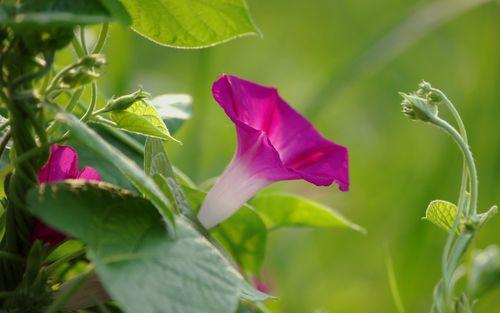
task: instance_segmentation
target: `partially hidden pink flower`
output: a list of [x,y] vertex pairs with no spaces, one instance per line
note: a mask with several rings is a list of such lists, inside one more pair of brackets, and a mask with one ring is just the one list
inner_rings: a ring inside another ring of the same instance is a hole
[[[81,179],[87,181],[99,182],[101,180],[98,172],[91,167],[85,167],[81,170],[78,169],[78,156],[76,151],[72,148],[68,146],[64,146],[52,145],[50,148],[50,155],[47,162],[38,173],[38,178],[40,183],[51,183],[68,179]],[[62,242],[67,236],[53,229],[49,226],[40,221],[37,220],[32,231],[31,236],[32,243],[37,240],[47,243],[51,246],[55,246]],[[68,204],[68,209],[71,209],[70,204]]]
[[213,84],[212,91],[215,99],[235,125],[237,133],[237,148],[232,160],[206,197],[198,215],[199,220],[205,227],[210,228],[228,218],[260,189],[276,181],[302,179],[319,186],[328,186],[335,182],[343,192],[349,189],[348,160],[348,153],[346,148],[323,137],[311,124],[280,97],[276,89],[259,85],[230,75],[223,75]]

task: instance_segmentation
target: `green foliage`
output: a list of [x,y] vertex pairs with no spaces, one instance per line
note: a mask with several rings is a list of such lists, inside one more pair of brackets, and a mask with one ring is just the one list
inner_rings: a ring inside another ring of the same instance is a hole
[[118,0],[28,0],[16,5],[12,4],[7,4],[0,6],[0,23],[17,27],[28,28],[54,26],[73,26],[85,24],[91,24],[116,21],[126,25],[130,23],[130,18],[125,9]]
[[175,134],[177,132],[184,122],[190,119],[192,115],[192,97],[188,95],[184,94],[165,94],[153,98],[147,101],[155,107],[162,120],[166,123],[169,130],[171,134]]
[[268,194],[264,193],[256,196],[248,203],[255,208],[257,212],[262,219],[269,230],[277,229],[281,227],[292,226],[325,227],[332,227],[349,228],[363,233],[367,232],[360,226],[353,223],[334,210],[318,203],[299,196],[283,193],[274,193]]
[[178,212],[182,213],[195,221],[194,213],[190,206],[182,188],[177,181],[171,164],[168,158],[164,141],[157,139],[148,137],[145,144],[144,151],[144,170],[148,175],[153,177],[157,185],[174,204]]
[[423,219],[427,220],[434,224],[440,228],[448,232],[452,229],[455,219],[457,215],[458,209],[456,205],[450,202],[442,200],[433,200],[427,208],[425,217]]
[[244,0],[211,0],[207,1],[195,0],[152,0],[148,1],[130,0],[121,0],[132,17],[132,28],[143,36],[159,44],[179,48],[199,48],[211,46],[241,36],[259,33],[251,18]]
[[116,127],[123,130],[147,136],[163,139],[171,140],[177,142],[179,141],[170,135],[169,131],[153,106],[141,100],[136,102],[124,110],[110,112],[111,120],[116,123]]
[[[85,242],[88,246],[90,258],[95,262],[97,272],[107,290],[122,305],[126,312],[230,313],[236,310],[240,293],[248,298],[262,296],[249,290],[240,276],[211,244],[180,217],[176,219],[176,238],[169,238],[157,210],[147,200],[107,184],[87,184],[74,181],[42,186],[40,190],[33,190],[28,197],[32,213],[59,229]],[[72,203],[71,211],[67,209],[67,203]]]
[[145,174],[136,164],[117,149],[104,140],[94,131],[84,124],[71,114],[58,110],[55,117],[58,120],[66,124],[72,132],[72,134],[90,150],[100,157],[114,163],[148,199],[150,199],[163,217],[169,231],[172,235],[174,233],[173,216],[171,203],[164,195],[152,179]]
[[260,217],[253,209],[248,206],[244,206],[227,220],[217,227],[211,232],[214,237],[231,255],[241,268],[254,274],[259,275],[260,271],[265,255],[267,240],[267,230],[265,225]]

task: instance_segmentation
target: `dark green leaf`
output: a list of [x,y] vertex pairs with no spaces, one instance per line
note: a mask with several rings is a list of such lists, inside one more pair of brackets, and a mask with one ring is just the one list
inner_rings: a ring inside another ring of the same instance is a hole
[[29,0],[17,5],[2,5],[0,8],[0,23],[19,27],[32,26],[73,26],[77,25],[110,22],[115,20],[126,25],[130,23],[130,18],[123,5],[117,0]]
[[[126,312],[157,313],[163,312],[176,313],[227,313],[236,311],[240,290],[248,297],[247,288],[243,285],[241,277],[209,242],[181,218],[176,218],[177,237],[169,238],[157,210],[145,199],[103,183],[97,184],[84,183],[77,181],[42,186],[39,190],[32,190],[27,197],[31,212],[54,227],[83,241],[88,245],[90,258],[96,263],[96,270],[104,285],[113,298],[121,303]],[[70,211],[67,203],[71,203]]]
[[258,31],[251,18],[244,0],[151,0],[147,1],[133,0],[121,0],[132,17],[132,28],[143,36],[161,45],[182,48],[200,48],[214,45],[241,36],[258,34]]

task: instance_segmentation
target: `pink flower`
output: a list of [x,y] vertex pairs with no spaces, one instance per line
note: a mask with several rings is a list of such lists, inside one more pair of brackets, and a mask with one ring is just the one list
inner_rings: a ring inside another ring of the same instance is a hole
[[198,215],[200,221],[205,227],[209,228],[225,220],[259,190],[275,181],[302,179],[319,186],[328,186],[334,182],[338,184],[341,191],[347,191],[349,187],[348,162],[348,153],[346,148],[323,137],[311,124],[280,97],[276,89],[263,86],[229,75],[223,75],[212,87],[213,96],[236,126],[238,145],[232,160],[212,189],[207,195]]
[[[68,179],[82,179],[82,180],[99,182],[101,180],[98,172],[91,167],[84,167],[80,172],[78,169],[78,156],[76,151],[72,148],[68,146],[62,146],[54,145],[50,147],[50,156],[47,162],[38,173],[38,178],[41,183],[51,183]],[[52,246],[56,246],[66,238],[66,236],[40,221],[36,221],[31,234],[32,241],[39,240],[48,243]],[[68,204],[68,209],[70,209],[70,204]]]

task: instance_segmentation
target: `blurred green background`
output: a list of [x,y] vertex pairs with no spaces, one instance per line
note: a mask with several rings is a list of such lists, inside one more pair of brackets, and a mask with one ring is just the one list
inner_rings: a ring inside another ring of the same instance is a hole
[[[109,64],[104,80],[104,91],[108,96],[133,91],[139,84],[154,95],[165,93],[188,93],[194,96],[194,117],[176,136],[184,142],[183,146],[170,145],[174,163],[198,182],[220,174],[232,155],[236,143],[232,124],[210,96],[211,83],[222,73],[230,73],[267,85],[275,86],[289,103],[310,118],[322,133],[349,148],[352,186],[348,193],[340,193],[336,187],[318,188],[303,182],[284,182],[271,187],[291,190],[327,204],[368,229],[368,235],[363,235],[347,230],[295,229],[278,231],[270,236],[265,266],[273,291],[280,299],[269,304],[277,312],[396,312],[388,285],[385,260],[387,250],[392,257],[403,301],[408,312],[428,312],[434,285],[440,275],[440,254],[447,234],[421,219],[429,201],[433,199],[456,201],[459,185],[461,162],[458,150],[447,136],[435,128],[408,120],[400,112],[398,91],[414,91],[419,81],[425,79],[446,92],[462,114],[479,169],[481,211],[500,202],[500,16],[499,4],[492,1],[445,21],[459,5],[471,0],[446,1],[445,5],[421,11],[435,1],[382,0],[378,1],[348,0],[250,0],[248,5],[264,37],[245,37],[205,50],[177,50],[158,46],[119,26],[113,27],[106,51]],[[480,232],[476,242],[477,249],[500,241],[500,220],[498,216]],[[500,291],[496,290],[477,304],[478,312],[498,312]],[[434,29],[425,27],[434,21],[439,24]],[[422,36],[416,37],[420,28]]]

